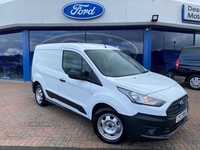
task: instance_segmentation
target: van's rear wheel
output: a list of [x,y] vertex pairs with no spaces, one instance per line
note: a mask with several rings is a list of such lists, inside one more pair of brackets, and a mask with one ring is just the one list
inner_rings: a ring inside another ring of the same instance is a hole
[[124,138],[125,140],[125,135],[124,126],[122,121],[120,118],[120,117],[117,112],[110,108],[103,108],[99,110],[94,114],[93,121],[93,128],[97,136],[103,141],[108,142],[106,143],[117,144],[123,142]]
[[166,73],[166,76],[172,79],[174,78],[174,73],[170,71]]
[[194,74],[196,75],[192,75],[188,78],[187,83],[190,88],[193,89],[197,90],[200,89],[200,75]]
[[37,105],[44,106],[48,103],[47,102],[45,99],[45,96],[43,91],[41,85],[37,85],[35,89],[35,96],[36,102],[39,104]]

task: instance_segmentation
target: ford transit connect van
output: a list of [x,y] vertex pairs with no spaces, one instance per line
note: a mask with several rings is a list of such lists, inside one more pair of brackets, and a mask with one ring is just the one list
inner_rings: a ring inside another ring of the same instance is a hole
[[36,101],[41,106],[45,106],[49,102],[53,103],[73,111],[92,121],[94,131],[99,138],[104,141],[112,144],[121,142],[127,137],[130,142],[148,139],[167,139],[184,125],[187,120],[188,104],[188,96],[184,89],[174,81],[166,77],[149,71],[144,68],[132,58],[127,55],[115,47],[100,44],[70,43],[61,43],[57,44],[46,44],[36,46],[34,53],[32,67],[32,86]]

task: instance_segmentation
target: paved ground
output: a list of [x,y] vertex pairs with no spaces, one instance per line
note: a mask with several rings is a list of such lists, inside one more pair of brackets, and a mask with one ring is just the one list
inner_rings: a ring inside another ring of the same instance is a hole
[[[191,90],[181,84],[188,93],[190,102],[190,107],[188,116],[189,120],[181,130],[180,130],[168,140],[151,142],[137,142],[129,145],[127,141],[118,145],[112,145],[104,143],[97,138],[93,131],[90,121],[70,111],[61,108],[54,105],[50,105],[45,107],[41,107],[36,104],[31,88],[31,82],[4,81],[0,81],[0,149],[5,150],[23,149],[30,150],[38,148],[42,150],[47,149],[51,150],[55,149],[59,150],[67,148],[76,150],[77,148],[88,149],[92,148],[96,149],[166,149],[171,150],[175,149],[179,150],[195,150],[200,149],[200,91]],[[175,80],[179,81],[179,78]]]

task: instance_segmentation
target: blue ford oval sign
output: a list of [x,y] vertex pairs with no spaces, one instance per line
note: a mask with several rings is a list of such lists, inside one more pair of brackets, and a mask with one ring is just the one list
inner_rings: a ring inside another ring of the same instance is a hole
[[85,2],[84,1],[82,2],[76,2],[70,3],[64,6],[62,10],[63,14],[68,17],[71,18],[75,19],[84,20],[96,18],[100,16],[104,13],[105,9],[104,8],[101,4],[94,2],[87,2],[89,1]]

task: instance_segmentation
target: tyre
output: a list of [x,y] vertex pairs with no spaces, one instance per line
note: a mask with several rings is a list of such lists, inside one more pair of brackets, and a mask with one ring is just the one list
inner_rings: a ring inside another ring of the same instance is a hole
[[118,114],[117,112],[110,108],[102,108],[95,113],[93,117],[93,127],[94,131],[96,134],[102,141],[113,144],[117,144],[123,142],[125,138],[125,134],[124,127],[122,120]]
[[37,104],[41,106],[45,106],[47,103],[46,99],[45,101],[45,96],[43,91],[41,85],[37,85],[35,89],[35,97]]
[[197,90],[200,89],[200,75],[194,74],[196,75],[190,75],[192,76],[188,77],[187,83],[190,88],[193,89]]
[[174,78],[174,73],[170,71],[166,73],[166,76],[172,79]]

